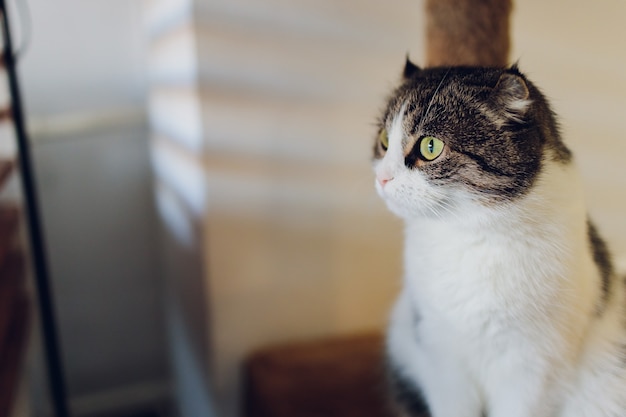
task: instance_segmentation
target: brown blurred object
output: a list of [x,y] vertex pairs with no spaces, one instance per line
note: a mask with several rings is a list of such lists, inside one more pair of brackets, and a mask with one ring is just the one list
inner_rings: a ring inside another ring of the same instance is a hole
[[510,17],[513,7],[512,0],[426,0],[425,8],[426,16],[426,66],[466,65],[471,66],[497,66],[501,67],[507,65],[510,46]]
[[384,344],[382,335],[375,333],[362,335],[349,336],[311,342],[272,347],[257,352],[248,360],[244,369],[244,376],[246,383],[246,417],[383,417],[392,415],[386,393],[384,364],[383,360]]
[[[30,314],[28,297],[25,286],[25,278],[24,259],[22,251],[16,247],[16,235],[18,231],[19,212],[18,208],[9,204],[0,204],[0,417],[6,417],[10,415],[17,392],[20,379],[21,366],[26,348]],[[14,168],[14,162],[0,159],[0,190],[4,187]]]

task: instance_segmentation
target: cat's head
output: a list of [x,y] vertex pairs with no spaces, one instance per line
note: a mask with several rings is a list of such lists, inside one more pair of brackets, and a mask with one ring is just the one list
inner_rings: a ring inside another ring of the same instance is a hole
[[507,204],[525,195],[532,187],[545,163],[569,163],[570,152],[561,142],[554,117],[544,97],[515,66],[508,68],[491,68],[449,67],[421,69],[407,59],[401,84],[393,93],[380,119],[374,147],[374,165],[377,191],[394,213],[405,218],[420,216],[444,216],[451,211],[466,210],[469,205],[494,206]]

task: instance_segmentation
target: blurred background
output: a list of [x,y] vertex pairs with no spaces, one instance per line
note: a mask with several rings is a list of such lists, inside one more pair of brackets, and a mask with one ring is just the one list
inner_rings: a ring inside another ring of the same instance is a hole
[[[399,286],[401,273],[402,224],[388,213],[375,194],[369,163],[376,117],[387,93],[398,79],[407,51],[418,64],[424,55],[423,3],[418,0],[375,1],[288,0],[28,0],[32,18],[32,40],[18,67],[34,156],[70,404],[75,416],[122,415],[133,410],[153,410],[151,415],[192,417],[241,415],[242,361],[254,350],[279,343],[380,331]],[[626,0],[548,2],[528,0],[515,3],[512,19],[512,61],[519,60],[521,69],[544,90],[561,118],[564,135],[582,171],[591,212],[622,266],[626,255],[625,186],[626,142],[626,55],[624,51]],[[29,356],[27,377],[14,417],[49,415],[43,367],[36,352]]]

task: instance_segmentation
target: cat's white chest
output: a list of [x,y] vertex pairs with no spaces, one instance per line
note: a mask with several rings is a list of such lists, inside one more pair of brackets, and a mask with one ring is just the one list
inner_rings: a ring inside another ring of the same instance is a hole
[[522,228],[505,233],[501,230],[459,229],[451,225],[425,221],[407,226],[407,235],[405,251],[405,289],[414,309],[423,319],[421,331],[425,339],[432,338],[434,343],[448,343],[456,345],[469,356],[488,354],[492,346],[517,345],[522,339],[540,342],[544,337],[546,346],[550,345],[557,329],[573,312],[567,311],[565,306],[574,304],[570,298],[580,292],[572,269],[588,270],[583,261],[576,266],[567,249]]
[[558,263],[548,262],[549,258],[554,256],[550,247],[533,241],[533,237],[518,232],[517,236],[509,237],[487,231],[458,230],[438,223],[430,224],[426,222],[411,228],[405,250],[406,283],[407,289],[423,308],[433,308],[438,314],[469,318],[484,312],[493,313],[506,306],[511,309],[526,301],[524,297],[533,297],[534,302],[539,302],[536,296],[547,295],[553,288],[554,280],[550,281],[543,279],[548,275],[562,274]]

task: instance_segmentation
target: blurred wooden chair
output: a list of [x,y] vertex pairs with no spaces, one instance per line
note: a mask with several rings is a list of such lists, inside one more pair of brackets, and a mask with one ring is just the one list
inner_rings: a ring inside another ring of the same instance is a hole
[[386,396],[385,375],[383,356],[383,337],[377,333],[335,338],[304,343],[289,344],[262,349],[251,355],[244,368],[244,377],[246,382],[245,409],[245,417],[378,417],[391,416],[389,403]]
[[[0,417],[9,416],[17,393],[20,380],[21,367],[26,349],[30,314],[29,298],[26,290],[23,252],[20,247],[16,245],[19,217],[19,210],[16,205],[0,203]],[[13,160],[0,160],[0,191],[5,186],[14,166]]]
[[[4,48],[0,56],[0,417],[10,417],[20,383],[30,325],[31,306],[25,276],[24,240],[20,238],[21,221],[24,217],[18,183],[16,179],[17,165],[17,146],[13,105],[9,91],[6,58]],[[5,40],[3,35],[1,41]]]

